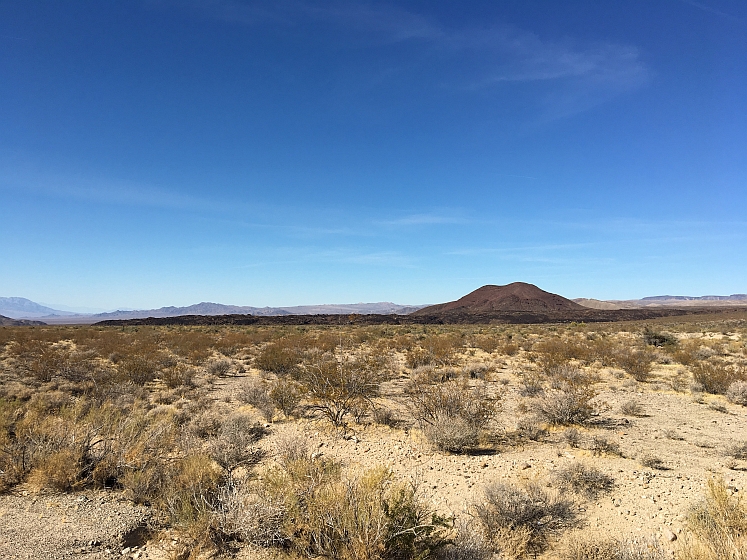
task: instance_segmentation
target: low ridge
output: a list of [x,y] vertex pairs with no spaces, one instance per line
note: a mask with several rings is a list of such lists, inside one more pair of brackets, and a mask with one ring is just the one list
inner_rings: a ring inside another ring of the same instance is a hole
[[466,295],[458,300],[452,302],[430,306],[417,311],[412,315],[426,315],[460,313],[520,312],[531,312],[538,313],[572,311],[584,310],[583,306],[559,295],[544,291],[532,284],[521,282],[515,282],[504,286],[492,285],[486,285]]

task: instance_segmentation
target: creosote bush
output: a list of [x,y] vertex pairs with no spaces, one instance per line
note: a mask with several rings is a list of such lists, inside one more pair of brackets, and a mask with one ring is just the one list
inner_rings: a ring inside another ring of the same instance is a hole
[[616,357],[616,364],[637,381],[642,382],[647,382],[650,378],[652,369],[653,355],[649,352],[645,350],[634,350],[626,349],[619,352]]
[[391,378],[389,358],[386,354],[359,351],[358,353],[344,352],[316,352],[307,357],[294,375],[303,388],[305,398],[310,409],[319,412],[337,427],[344,427],[347,423],[347,417],[354,412],[362,413],[369,410],[374,405],[374,399],[378,396],[381,383]]
[[721,361],[701,361],[691,367],[694,381],[703,387],[704,391],[714,394],[725,394],[733,383],[747,380],[747,374],[744,369],[734,364],[728,364]]

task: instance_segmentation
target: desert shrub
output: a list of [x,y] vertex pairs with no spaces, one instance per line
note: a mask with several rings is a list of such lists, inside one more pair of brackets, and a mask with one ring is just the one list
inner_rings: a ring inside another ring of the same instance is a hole
[[553,477],[558,486],[564,490],[570,490],[583,495],[589,498],[594,498],[599,494],[611,490],[614,486],[614,479],[595,467],[586,465],[580,462],[574,462],[567,466],[558,469],[553,473]]
[[591,534],[581,533],[568,538],[557,554],[558,560],[668,560],[671,556],[663,549],[659,543],[653,540],[643,542],[621,541],[617,539]]
[[704,391],[714,394],[724,394],[732,384],[738,381],[745,381],[747,377],[744,370],[736,365],[717,361],[703,361],[697,363],[691,367],[694,381],[702,386]]
[[556,369],[550,385],[535,402],[538,414],[547,422],[554,425],[563,425],[584,424],[597,413],[597,405],[595,401],[597,394],[594,384],[598,381],[595,377],[577,368],[570,366],[566,366]]
[[458,527],[456,535],[447,545],[436,551],[435,560],[490,560],[493,556],[492,546],[482,533],[463,521]]
[[563,440],[572,448],[578,448],[580,445],[583,438],[581,433],[578,429],[574,428],[568,428],[563,432],[562,436]]
[[[266,472],[263,486],[248,487],[249,500],[259,512],[274,512],[276,516],[263,526],[272,528],[269,538],[265,535],[258,539],[255,530],[247,532],[248,541],[263,546],[281,543],[288,549],[303,557],[324,557],[357,560],[424,558],[444,543],[448,524],[445,519],[435,514],[430,506],[419,495],[416,487],[396,480],[384,468],[374,468],[355,478],[343,478],[337,465],[329,460],[302,458]],[[250,528],[256,527],[256,517],[249,520]]]
[[476,348],[478,348],[489,354],[495,352],[500,346],[500,340],[497,336],[483,335],[479,335],[474,337],[471,341],[471,345]]
[[303,387],[296,382],[290,379],[280,379],[272,383],[269,389],[268,396],[274,406],[281,410],[287,418],[291,417],[297,409],[304,395]]
[[509,557],[523,557],[529,554],[535,554],[546,548],[549,537],[575,525],[578,519],[575,504],[570,500],[548,491],[535,481],[522,488],[502,483],[494,483],[486,487],[481,501],[472,505],[472,512],[499,553]]
[[222,478],[222,471],[207,454],[191,453],[173,462],[169,467],[159,499],[162,506],[170,516],[171,523],[182,530],[202,533],[195,536],[197,541],[201,542],[209,539],[212,526],[213,513],[218,502],[218,495]]
[[535,370],[521,372],[520,380],[521,384],[519,388],[519,395],[527,397],[534,397],[540,395],[544,389],[544,378],[541,373]]
[[233,476],[234,471],[240,467],[246,468],[257,464],[263,456],[263,452],[255,445],[265,436],[266,432],[262,426],[255,423],[250,416],[237,414],[228,417],[222,424],[219,432],[216,437],[209,441],[207,447],[209,455],[229,476]]
[[11,354],[17,358],[17,366],[27,375],[41,382],[46,382],[51,380],[53,376],[58,375],[61,371],[65,362],[68,358],[69,353],[65,347],[61,348],[50,343],[34,339],[26,341],[15,341],[11,346]]
[[263,371],[274,373],[278,375],[286,375],[295,371],[302,358],[302,351],[292,339],[280,339],[280,340],[267,344],[256,357],[254,361],[254,366]]
[[620,408],[620,412],[625,415],[628,416],[640,417],[645,416],[645,411],[638,401],[630,399],[621,404]]
[[471,387],[464,379],[431,386],[412,387],[408,395],[413,406],[414,414],[429,441],[442,450],[460,452],[478,444],[480,433],[496,415],[500,408],[500,396],[492,397],[488,395],[483,385],[479,384]]
[[670,333],[657,331],[648,326],[643,329],[642,337],[645,344],[656,347],[671,346],[676,346],[678,343],[678,338],[674,335]]
[[615,442],[613,442],[602,436],[596,435],[592,437],[589,446],[589,450],[596,456],[608,455],[622,457],[623,455],[619,445]]
[[265,382],[257,378],[253,377],[243,381],[237,390],[236,394],[240,401],[251,405],[259,411],[268,422],[272,420],[275,410],[275,404],[270,396],[270,389]]
[[406,352],[406,363],[408,367],[413,368],[429,365],[438,365],[443,366],[452,364],[457,350],[462,347],[463,342],[457,335],[451,334],[442,334],[438,335],[429,335],[419,341],[419,346],[413,347]]
[[389,408],[381,406],[377,406],[373,411],[372,416],[373,420],[376,424],[385,425],[391,427],[395,427],[399,422],[396,416],[393,411]]
[[423,427],[423,432],[427,439],[437,448],[444,451],[448,451],[460,453],[468,449],[477,447],[479,442],[479,431],[475,425],[462,417],[436,413]]
[[648,381],[650,377],[652,368],[653,355],[647,351],[641,350],[633,350],[627,349],[619,352],[616,357],[616,364],[637,381],[642,382]]
[[521,437],[533,441],[540,441],[548,436],[548,432],[537,417],[533,415],[524,416],[518,420],[516,427],[516,434]]
[[277,456],[280,464],[287,468],[290,465],[298,461],[306,461],[310,460],[310,453],[307,439],[297,434],[287,434],[277,439],[276,444]]
[[518,344],[514,342],[509,341],[499,346],[499,353],[505,355],[510,356],[514,356],[518,353],[521,348]]
[[193,387],[194,383],[195,369],[182,362],[180,362],[162,370],[161,374],[161,378],[166,386],[171,389],[181,387]]
[[210,374],[219,377],[224,377],[228,375],[231,370],[231,362],[226,359],[213,359],[208,362],[206,366],[206,371]]
[[534,345],[532,349],[536,354],[536,360],[542,370],[548,372],[558,367],[568,363],[571,359],[585,360],[589,358],[589,352],[586,346],[574,340],[565,340],[555,337],[540,342]]
[[689,511],[687,518],[687,524],[690,534],[678,551],[677,560],[744,560],[747,556],[747,509],[738,497],[730,495],[723,480],[709,480],[707,494],[704,500]]
[[731,403],[747,406],[747,381],[735,381],[730,384],[726,392],[726,397]]
[[609,337],[601,336],[590,341],[588,348],[589,354],[589,359],[597,361],[601,363],[601,365],[607,367],[615,365],[616,361],[616,357],[619,351],[617,346]]
[[743,441],[730,445],[725,451],[726,455],[734,459],[742,460],[747,459],[747,441]]
[[154,380],[159,366],[157,359],[152,355],[142,354],[134,354],[125,358],[117,363],[117,372],[120,381],[129,381],[137,385],[143,385]]
[[645,467],[654,469],[659,470],[665,470],[666,466],[664,462],[661,458],[654,454],[650,453],[644,453],[639,459],[640,464]]
[[39,463],[30,473],[28,479],[29,484],[33,487],[40,488],[48,488],[59,491],[67,491],[73,489],[80,481],[80,475],[82,468],[80,463],[81,457],[71,448],[55,451],[44,457]]
[[354,355],[350,353],[316,353],[306,359],[295,375],[303,387],[310,408],[319,412],[332,422],[333,426],[340,427],[346,425],[346,417],[354,411],[367,411],[373,404],[374,400],[379,394],[380,384],[391,377],[388,356],[375,353],[367,353],[362,351]]

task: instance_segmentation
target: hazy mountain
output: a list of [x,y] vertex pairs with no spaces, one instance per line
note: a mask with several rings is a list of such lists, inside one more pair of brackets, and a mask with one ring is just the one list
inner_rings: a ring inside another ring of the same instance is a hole
[[260,307],[227,305],[209,302],[203,302],[183,307],[169,306],[156,309],[138,310],[120,310],[109,312],[91,314],[73,313],[47,307],[24,298],[0,298],[0,302],[10,302],[3,307],[0,303],[0,312],[14,318],[43,318],[45,322],[53,324],[86,324],[109,320],[173,317],[184,315],[220,315],[243,314],[262,316],[330,314],[407,314],[424,307],[416,305],[401,305],[389,302],[346,304],[331,304],[279,307]]
[[736,306],[747,305],[747,294],[733,294],[728,296],[709,295],[705,296],[675,296],[669,295],[651,296],[633,300],[600,300],[584,298],[577,298],[572,300],[588,308],[597,309],[628,309],[648,307],[703,307]]
[[70,312],[62,311],[47,307],[22,297],[0,297],[0,315],[16,319],[23,318],[34,318],[54,315],[67,316],[76,314]]

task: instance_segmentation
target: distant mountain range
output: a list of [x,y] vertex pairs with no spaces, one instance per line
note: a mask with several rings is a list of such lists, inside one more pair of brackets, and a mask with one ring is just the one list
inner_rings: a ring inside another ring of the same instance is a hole
[[606,310],[660,307],[711,307],[747,305],[747,294],[733,294],[728,296],[709,295],[703,296],[675,296],[669,295],[653,296],[632,300],[601,300],[585,298],[577,298],[572,301],[589,308]]
[[747,294],[694,296],[675,296],[667,295],[647,297],[635,300],[600,300],[585,298],[570,300],[558,295],[545,292],[533,285],[521,282],[516,282],[505,286],[485,286],[456,301],[435,306],[415,305],[402,305],[389,302],[346,304],[330,304],[280,307],[260,307],[228,305],[206,302],[183,307],[171,306],[145,310],[122,310],[100,313],[78,313],[51,308],[21,297],[0,297],[0,326],[7,326],[11,320],[38,320],[48,324],[92,324],[100,321],[174,317],[188,315],[207,316],[230,315],[251,315],[265,317],[273,317],[293,315],[407,315],[415,312],[417,316],[436,314],[470,314],[506,311],[547,312],[571,311],[575,309],[619,310],[664,307],[694,307],[747,306]]
[[172,306],[146,310],[122,310],[104,313],[88,314],[75,313],[53,309],[39,304],[25,298],[15,297],[0,297],[0,314],[15,319],[39,319],[49,324],[68,324],[72,323],[87,324],[107,320],[116,320],[170,317],[186,315],[219,315],[242,314],[262,316],[303,315],[326,314],[389,314],[406,315],[425,306],[419,305],[402,305],[389,302],[346,304],[331,304],[281,307],[263,307],[239,306],[205,302],[183,307]]

